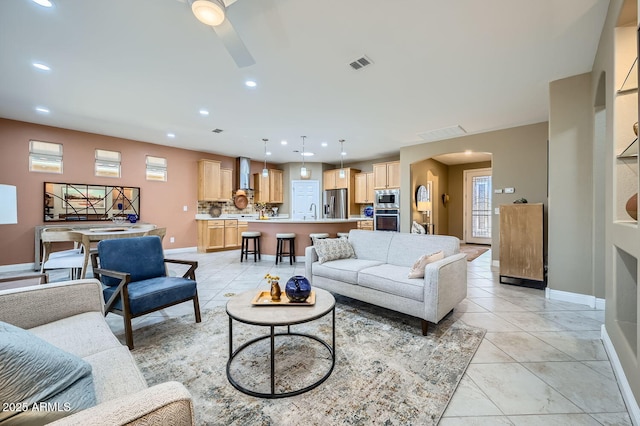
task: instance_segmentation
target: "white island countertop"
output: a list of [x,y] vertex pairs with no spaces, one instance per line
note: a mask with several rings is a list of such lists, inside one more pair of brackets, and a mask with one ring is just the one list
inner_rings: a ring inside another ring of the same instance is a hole
[[293,223],[302,224],[327,223],[340,223],[357,222],[362,219],[351,218],[339,219],[295,219],[274,217],[270,217],[267,219],[247,219],[246,221],[250,223],[260,223],[289,224]]

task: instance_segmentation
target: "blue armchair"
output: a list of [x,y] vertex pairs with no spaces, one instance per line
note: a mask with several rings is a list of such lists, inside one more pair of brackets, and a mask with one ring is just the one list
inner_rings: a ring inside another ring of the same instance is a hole
[[[193,301],[196,322],[201,323],[201,319],[195,274],[198,262],[178,260],[165,259],[160,236],[144,236],[140,237],[105,240],[98,242],[97,253],[92,253],[92,263],[94,274],[103,284],[103,291],[105,302],[105,316],[109,311],[123,316],[127,347],[134,348],[131,319],[174,305],[191,300]],[[181,277],[167,277],[165,262],[189,265],[188,271]]]

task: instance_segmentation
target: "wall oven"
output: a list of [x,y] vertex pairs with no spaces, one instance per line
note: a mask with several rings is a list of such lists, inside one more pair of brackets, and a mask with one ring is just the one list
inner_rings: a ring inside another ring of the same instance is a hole
[[374,207],[376,209],[399,209],[400,205],[399,189],[386,189],[384,190],[375,190]]
[[375,209],[374,212],[374,230],[400,232],[399,215],[399,209]]

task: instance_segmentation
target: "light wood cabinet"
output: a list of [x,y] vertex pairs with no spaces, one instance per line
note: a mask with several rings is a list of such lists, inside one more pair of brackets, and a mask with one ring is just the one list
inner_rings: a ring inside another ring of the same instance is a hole
[[373,164],[374,182],[374,188],[377,189],[400,188],[400,161],[395,161],[393,162],[379,163]]
[[355,203],[362,204],[369,204],[374,202],[374,173],[361,173],[355,174],[355,188],[354,192],[355,196]]
[[221,199],[221,181],[220,176],[221,164],[219,161],[211,160],[198,160],[198,201],[216,201]]
[[340,177],[340,169],[327,170],[323,172],[323,190],[334,189],[341,189],[346,188],[348,189],[349,185],[351,170],[349,167],[344,169],[345,172],[344,177]]
[[224,248],[234,248],[239,247],[238,230],[238,220],[224,220]]
[[373,224],[373,220],[363,220],[357,222],[357,229],[374,231],[373,230],[374,226]]
[[233,170],[231,169],[220,169],[220,179],[221,185],[220,200],[232,200],[233,196],[232,180]]
[[237,236],[238,246],[240,246],[242,242],[242,232],[244,232],[248,230],[248,222],[244,221],[238,221],[237,224]]
[[543,203],[533,203],[529,204],[500,205],[500,256],[500,282],[503,282],[503,278],[512,278],[545,282],[544,257],[543,210]]
[[204,252],[224,248],[225,226],[224,220],[202,220],[198,222],[198,252]]
[[274,169],[269,169],[269,173],[268,177],[264,177],[261,173],[254,174],[254,202],[273,203],[283,203],[283,174],[282,170]]

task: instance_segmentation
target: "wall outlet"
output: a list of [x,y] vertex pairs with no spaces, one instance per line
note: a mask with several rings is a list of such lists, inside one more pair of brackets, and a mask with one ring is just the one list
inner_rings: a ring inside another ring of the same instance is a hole
[[183,206],[183,211],[186,212],[188,211],[188,206],[186,205]]
[[170,243],[175,243],[175,238],[174,237],[170,237]]

